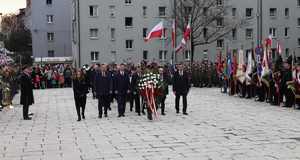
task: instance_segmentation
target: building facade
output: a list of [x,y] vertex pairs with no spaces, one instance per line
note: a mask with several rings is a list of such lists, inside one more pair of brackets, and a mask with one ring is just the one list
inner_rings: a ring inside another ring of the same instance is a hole
[[32,36],[32,40],[33,54],[34,58],[55,57],[72,57],[71,34],[71,12],[72,0],[31,0],[30,23],[29,25],[31,30]]
[[[144,37],[154,25],[163,20],[167,28],[169,29],[167,34],[170,38],[171,23],[173,15],[173,0],[86,0],[82,1],[78,0],[73,0],[72,23],[72,51],[76,66],[80,65],[101,62],[109,63],[110,62],[129,62],[138,63],[143,60],[155,61],[163,63],[169,62],[172,58],[173,50],[171,46],[171,39],[167,38],[162,40],[153,40],[148,43],[143,42]],[[194,61],[201,60],[205,58],[212,60],[216,59],[216,53],[222,51],[224,54],[229,50],[236,53],[238,49],[244,49],[246,54],[259,44],[260,40],[272,35],[273,39],[272,49],[275,57],[277,41],[282,45],[283,54],[284,58],[294,53],[300,57],[300,0],[288,0],[283,2],[282,0],[253,0],[249,1],[243,0],[218,0],[218,3],[224,3],[224,5],[230,6],[226,16],[239,17],[247,21],[247,25],[234,29],[224,37],[208,45],[196,46],[194,54]],[[187,51],[177,54],[177,62],[190,61],[190,53]],[[181,40],[177,38],[177,43]]]
[[103,0],[73,0],[72,35],[73,53],[76,66],[80,65],[100,62],[105,63],[115,62],[118,63],[125,63],[129,62],[134,63],[138,63],[142,60],[153,60],[164,63],[169,60],[170,60],[172,53],[169,43],[171,43],[170,39],[153,40],[149,42],[145,43],[144,38],[149,31],[157,24],[161,21],[164,21],[165,27],[170,27],[170,18],[172,11],[169,0]]
[[234,30],[223,38],[209,45],[197,47],[197,50],[195,54],[195,59],[201,59],[206,56],[210,59],[215,59],[216,55],[221,50],[225,56],[227,49],[232,52],[236,53],[238,49],[243,49],[246,55],[255,47],[261,44],[260,39],[264,40],[271,35],[273,44],[272,45],[272,54],[275,60],[276,55],[277,41],[282,47],[282,54],[283,58],[287,58],[289,56],[295,54],[298,58],[300,55],[300,0],[288,0],[284,1],[280,0],[253,0],[249,1],[243,0],[229,0],[227,1],[223,2],[232,7],[227,12],[228,16],[234,17],[239,16],[246,20],[247,24],[238,29]]

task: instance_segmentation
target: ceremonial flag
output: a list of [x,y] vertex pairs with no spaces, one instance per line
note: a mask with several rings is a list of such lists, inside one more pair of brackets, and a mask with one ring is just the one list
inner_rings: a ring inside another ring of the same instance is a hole
[[280,42],[277,41],[277,53],[280,55],[282,55],[282,47],[280,43]]
[[263,51],[263,55],[262,66],[262,72],[261,76],[262,76],[266,75],[269,71],[269,67],[268,56],[268,51],[266,47]]
[[162,21],[156,25],[148,34],[146,38],[144,39],[146,43],[147,42],[152,39],[155,38],[162,38],[164,36],[164,32],[165,28],[164,29],[163,21]]
[[174,18],[172,25],[172,47],[175,48],[175,47],[176,43],[175,45],[176,37],[176,21]]
[[176,48],[175,51],[176,53],[186,48],[186,41],[183,37],[180,43]]
[[245,79],[244,72],[244,63],[245,65],[244,60],[244,53],[242,49],[240,49],[239,52],[239,59],[237,73],[237,77],[239,77],[240,82],[241,82],[243,83]]
[[191,26],[190,22],[189,22],[185,30],[184,35],[184,39],[187,40],[185,41],[190,40],[192,29],[191,31]]
[[230,78],[232,73],[232,66],[231,53],[228,53],[227,58],[227,68],[226,66],[227,73],[226,73],[228,78]]
[[265,40],[265,42],[267,48],[272,46],[272,35],[268,35],[270,36]]
[[252,79],[248,76],[252,73],[252,69],[254,65],[252,53],[252,50],[251,53],[248,54],[248,59],[246,72],[246,76],[248,79]]

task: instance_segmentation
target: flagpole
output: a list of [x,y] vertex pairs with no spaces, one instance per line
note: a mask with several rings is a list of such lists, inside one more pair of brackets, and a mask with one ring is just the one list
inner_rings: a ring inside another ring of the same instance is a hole
[[174,49],[172,57],[173,64],[177,62],[176,48],[177,44],[177,39],[176,32],[177,30],[176,25],[177,11],[177,2],[178,1],[174,0],[174,16],[175,28],[174,32],[175,30],[174,45],[173,49]]

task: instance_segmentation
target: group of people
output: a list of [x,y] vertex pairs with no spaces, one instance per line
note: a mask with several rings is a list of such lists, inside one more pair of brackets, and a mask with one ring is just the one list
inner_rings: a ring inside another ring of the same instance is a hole
[[71,65],[67,64],[57,64],[53,65],[47,64],[49,65],[42,65],[44,66],[39,65],[33,66],[32,69],[31,76],[34,89],[41,89],[54,88],[58,88],[71,87],[72,85],[72,69]]
[[[251,66],[248,64],[243,66],[243,67],[239,74],[237,64],[230,69],[232,69],[230,74],[226,76],[223,71],[219,71],[219,75],[223,85],[222,90],[223,93],[229,93],[229,95],[237,95],[242,98],[246,98],[249,99],[253,98],[257,101],[270,103],[272,105],[287,107],[289,108],[297,105],[300,92],[300,65],[297,61],[295,57],[291,56],[284,61],[282,57],[279,55],[275,63],[269,63],[270,68],[266,69],[259,63],[254,64]],[[252,72],[245,71],[250,67],[254,68]]]
[[159,74],[160,80],[164,83],[161,94],[157,97],[156,106],[161,109],[161,115],[166,115],[165,110],[165,102],[166,98],[169,93],[169,84],[173,84],[173,93],[176,95],[175,104],[176,113],[180,114],[179,102],[181,95],[183,100],[183,107],[182,112],[184,115],[188,115],[187,110],[187,97],[190,87],[190,79],[188,73],[184,70],[184,66],[181,64],[176,65],[176,68],[172,71],[166,66],[159,66],[153,62],[152,64],[148,65],[143,64],[138,66],[122,64],[118,65],[96,64],[92,66],[79,69],[76,69],[73,78],[73,88],[78,121],[85,119],[85,109],[87,97],[86,95],[89,93],[89,88],[90,86],[94,98],[98,100],[98,118],[107,117],[110,109],[111,111],[111,103],[116,99],[118,112],[118,117],[125,117],[126,106],[126,102],[129,102],[130,106],[130,111],[135,111],[139,116],[146,114],[145,109],[147,112],[147,116],[149,120],[153,120],[152,114],[153,114],[147,105],[146,100],[141,94],[139,89],[138,84],[143,75],[144,74],[150,71]]

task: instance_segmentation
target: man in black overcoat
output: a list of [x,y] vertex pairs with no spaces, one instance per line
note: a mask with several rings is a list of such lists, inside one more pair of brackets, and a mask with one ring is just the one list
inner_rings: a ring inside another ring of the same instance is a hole
[[184,115],[188,115],[187,110],[187,96],[189,92],[190,86],[189,78],[187,73],[185,72],[182,64],[179,64],[177,69],[177,73],[176,71],[173,78],[173,91],[176,97],[175,99],[175,103],[176,113],[179,113],[179,104],[180,98],[182,95],[183,101],[183,113]]
[[26,120],[31,120],[31,116],[30,118],[28,114],[29,110],[29,106],[33,104],[34,104],[33,88],[31,76],[32,70],[30,66],[26,65],[22,68],[23,70],[23,72],[20,77],[21,90],[20,103],[22,106],[23,104],[23,119]]
[[127,73],[125,71],[125,65],[121,63],[119,72],[115,75],[114,80],[114,93],[116,94],[118,106],[118,113],[119,113],[118,117],[125,117],[126,103],[126,95],[130,93],[129,86],[130,85],[129,81],[129,77]]

